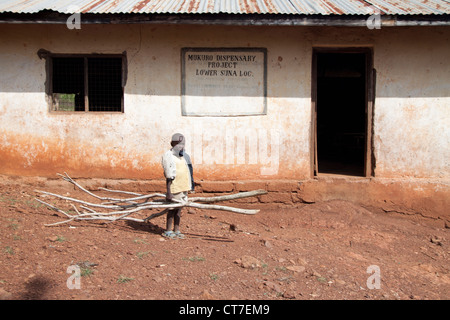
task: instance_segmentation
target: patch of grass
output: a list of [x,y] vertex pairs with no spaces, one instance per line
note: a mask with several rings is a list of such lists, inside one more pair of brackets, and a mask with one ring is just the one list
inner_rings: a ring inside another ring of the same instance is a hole
[[204,261],[207,260],[203,257],[199,256],[192,256],[194,257],[183,258],[183,260],[191,261],[192,262]]
[[134,278],[123,276],[125,275],[120,275],[118,278],[117,282],[120,283],[126,283],[131,281],[135,279]]
[[11,224],[7,226],[13,230],[15,230],[19,229],[19,224],[15,223],[11,223]]
[[12,247],[8,246],[6,248],[5,246],[4,252],[9,254],[14,255],[14,251]]
[[94,270],[92,268],[88,267],[81,267],[80,273],[81,277],[89,276],[93,274]]
[[141,239],[134,239],[133,242],[137,244],[148,244],[145,240]]
[[142,259],[150,253],[149,251],[145,252],[137,252],[136,255],[139,259]]
[[8,197],[4,195],[0,195],[0,202],[4,202],[10,205],[14,205],[17,201],[18,200],[10,197]]
[[81,261],[75,264],[80,268],[80,276],[84,277],[86,276],[90,276],[94,273],[94,269],[90,268],[93,266],[94,266],[98,265],[89,261]]
[[215,273],[210,273],[209,276],[211,280],[215,281],[219,279],[219,275],[218,275]]
[[62,236],[60,236],[58,235],[55,241],[59,242],[63,242],[66,241],[66,238]]
[[45,205],[39,202],[34,199],[32,200],[26,200],[25,203],[28,207],[36,209],[40,208],[45,206]]
[[263,273],[261,274],[266,275],[270,272],[269,271],[268,264],[262,261],[261,266],[263,270]]
[[281,282],[291,283],[292,282],[296,280],[291,276],[286,276],[288,277],[282,277],[278,279],[277,280]]

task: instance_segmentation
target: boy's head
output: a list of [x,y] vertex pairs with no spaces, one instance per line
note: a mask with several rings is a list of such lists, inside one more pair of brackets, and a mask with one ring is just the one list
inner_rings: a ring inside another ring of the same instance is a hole
[[182,134],[178,133],[176,133],[172,136],[171,143],[172,147],[179,144],[185,145],[185,138]]
[[183,153],[184,148],[185,146],[185,137],[181,134],[179,133],[175,133],[172,137],[171,141],[171,145],[175,151],[175,152],[180,154],[181,156]]

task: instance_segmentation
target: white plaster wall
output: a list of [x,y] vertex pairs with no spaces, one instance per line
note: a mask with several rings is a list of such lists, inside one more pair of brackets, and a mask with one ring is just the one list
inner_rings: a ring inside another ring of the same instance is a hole
[[402,177],[419,177],[450,178],[450,33],[448,28],[407,28],[382,30],[375,43],[375,50],[374,64],[377,71],[377,99],[375,104],[374,135],[375,154],[377,162],[376,172],[377,176]]
[[[189,147],[198,179],[215,180],[268,178],[306,179],[310,177],[311,91],[311,63],[313,46],[368,46],[374,48],[374,65],[378,72],[377,93],[374,117],[374,147],[377,176],[449,177],[449,107],[450,103],[448,58],[450,51],[448,28],[419,28],[376,30],[350,28],[236,27],[140,25],[82,25],[82,30],[69,30],[64,26],[38,25],[0,25],[0,160],[2,173],[53,176],[56,172],[69,171],[73,176],[161,179],[160,156],[169,146],[170,135],[178,130],[190,139]],[[267,115],[244,117],[181,117],[181,75],[180,52],[182,47],[263,47],[268,49],[268,84]],[[57,53],[121,53],[127,50],[128,76],[124,99],[125,113],[86,113],[61,114],[49,112],[45,96],[45,61],[38,58],[36,53],[41,48]],[[242,149],[242,134],[249,143]]]
[[[257,178],[261,176],[306,178],[309,174],[309,162],[310,82],[301,78],[302,75],[309,77],[310,47],[301,41],[292,47],[292,29],[263,34],[254,28],[191,27],[126,25],[122,26],[83,26],[81,30],[69,30],[61,26],[3,26],[0,57],[2,72],[1,107],[3,171],[7,173],[50,175],[54,172],[65,170],[88,176],[156,178],[161,177],[160,156],[169,147],[169,139],[174,132],[182,132],[191,140],[188,149],[196,166],[196,177],[208,179]],[[181,73],[180,56],[181,48],[191,46],[218,47],[265,47],[269,50],[268,61],[268,115],[262,116],[220,118],[214,117],[181,117]],[[128,64],[128,80],[125,90],[123,114],[49,113],[45,95],[45,61],[38,58],[36,52],[41,48],[57,53],[120,53],[127,50]]]

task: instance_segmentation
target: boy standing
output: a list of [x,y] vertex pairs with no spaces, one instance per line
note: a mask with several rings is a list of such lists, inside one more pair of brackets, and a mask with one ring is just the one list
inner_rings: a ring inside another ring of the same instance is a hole
[[[163,155],[162,160],[162,164],[166,181],[166,187],[167,191],[166,196],[166,200],[171,201],[174,199],[183,201],[187,201],[188,191],[193,190],[192,180],[192,166],[190,167],[184,156],[185,138],[182,134],[177,133],[172,136],[171,144],[172,148]],[[185,237],[179,230],[181,215],[181,208],[169,210],[167,215],[166,230],[162,235],[165,237],[173,239],[181,239]],[[173,231],[171,230],[173,224]]]

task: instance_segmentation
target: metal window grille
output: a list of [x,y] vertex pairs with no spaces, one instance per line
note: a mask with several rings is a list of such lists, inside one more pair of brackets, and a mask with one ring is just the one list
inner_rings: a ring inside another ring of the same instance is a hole
[[52,60],[52,93],[53,111],[79,111],[102,112],[123,112],[122,61],[122,57],[54,57]]
[[53,97],[53,111],[85,111],[84,72],[84,58],[53,58],[52,65],[53,69],[52,71]]
[[121,111],[122,109],[121,105],[122,101],[122,88],[121,84],[122,58],[88,58],[88,89],[89,111]]

